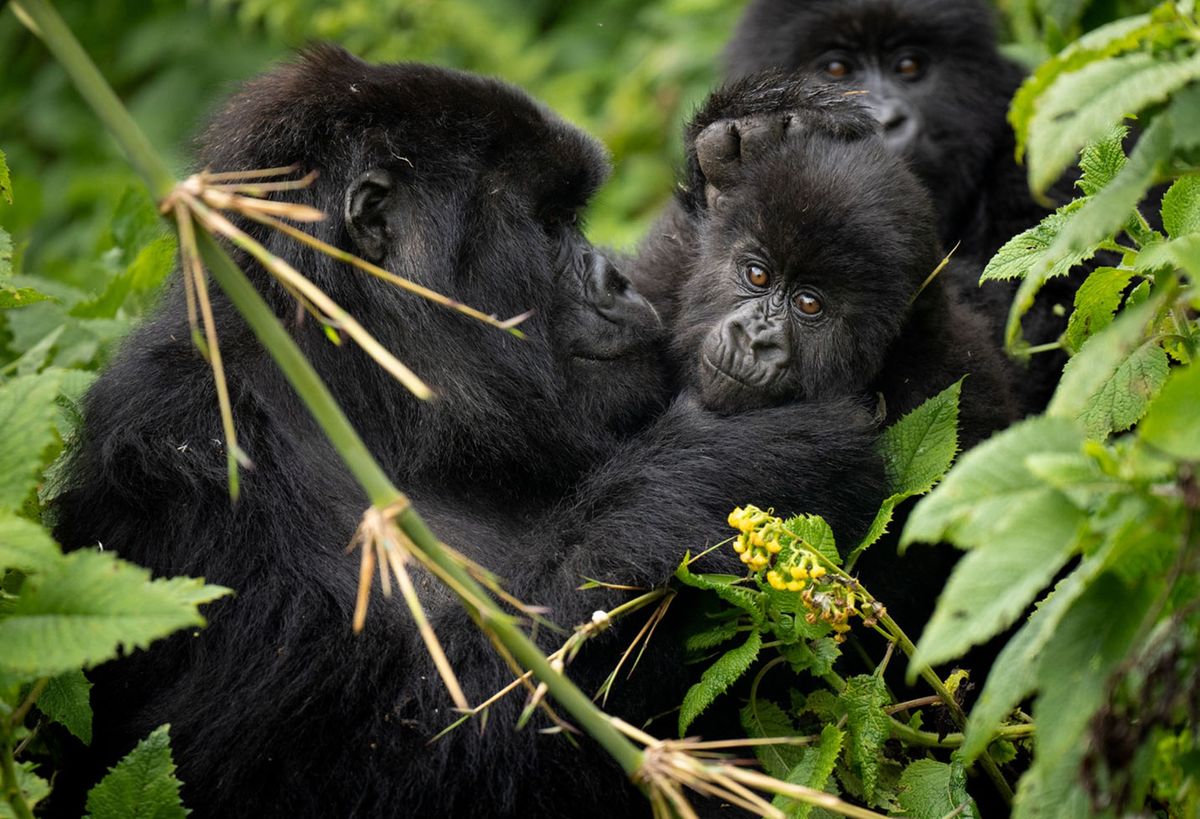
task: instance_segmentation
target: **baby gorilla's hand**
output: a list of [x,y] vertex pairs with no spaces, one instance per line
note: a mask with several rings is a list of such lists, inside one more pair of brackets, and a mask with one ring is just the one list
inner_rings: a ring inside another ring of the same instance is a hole
[[797,113],[779,111],[720,120],[709,125],[695,138],[696,157],[705,180],[705,200],[709,209],[717,206],[722,194],[736,185],[746,164],[754,162],[764,154],[787,142],[798,139],[803,129]]

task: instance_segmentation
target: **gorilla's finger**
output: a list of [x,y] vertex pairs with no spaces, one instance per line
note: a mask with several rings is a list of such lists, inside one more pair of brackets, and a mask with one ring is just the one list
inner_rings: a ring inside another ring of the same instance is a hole
[[740,154],[743,162],[757,160],[765,153],[777,147],[783,142],[785,126],[788,115],[773,113],[771,114],[746,117],[739,120],[737,124],[740,135]]
[[739,164],[740,150],[740,139],[736,123],[728,120],[713,123],[704,129],[695,139],[695,147],[698,161],[708,183],[717,189],[721,189],[731,182]]

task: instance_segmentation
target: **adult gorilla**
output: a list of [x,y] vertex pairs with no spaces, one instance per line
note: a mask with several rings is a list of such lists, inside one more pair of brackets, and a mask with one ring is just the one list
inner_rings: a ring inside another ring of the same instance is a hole
[[[865,90],[864,102],[871,108],[892,151],[908,159],[933,196],[938,212],[939,234],[945,248],[961,243],[955,256],[968,263],[950,272],[951,283],[973,301],[986,300],[986,309],[999,333],[1016,288],[993,282],[978,290],[977,273],[1005,241],[1039,221],[1048,211],[1032,199],[1023,170],[1014,161],[1014,136],[1005,119],[1009,102],[1023,78],[1023,70],[998,52],[992,9],[982,0],[751,0],[727,49],[729,74],[736,78],[769,68],[812,71],[848,89]],[[1034,344],[1055,340],[1065,327],[1065,319],[1056,305],[1070,306],[1076,284],[1058,279],[1048,285],[1025,320],[1026,335]],[[1037,409],[1048,398],[1066,357],[1052,353],[1035,358],[1027,403]]]
[[[583,576],[638,586],[665,582],[685,550],[724,538],[730,506],[746,501],[823,514],[847,540],[868,523],[881,493],[881,467],[872,453],[873,424],[860,407],[838,400],[717,417],[685,397],[662,411],[654,360],[660,329],[654,313],[577,230],[575,216],[605,175],[602,152],[595,143],[510,86],[466,74],[418,65],[369,66],[339,50],[324,47],[251,83],[223,109],[208,132],[201,160],[221,171],[299,164],[321,177],[295,198],[329,212],[322,238],[377,260],[382,266],[502,315],[534,308],[523,342],[403,293],[247,223],[242,226],[309,275],[436,388],[438,400],[419,403],[353,347],[331,345],[316,322],[301,320],[290,297],[245,257],[241,259],[389,473],[446,541],[502,576],[512,593],[569,626],[622,599],[620,590],[575,591]],[[94,765],[110,764],[151,728],[169,720],[186,802],[198,816],[611,816],[648,809],[615,765],[585,739],[577,752],[559,736],[512,730],[520,696],[496,704],[486,732],[469,725],[427,744],[455,715],[402,603],[376,596],[363,634],[349,631],[358,564],[344,551],[367,501],[240,317],[218,293],[215,306],[240,440],[255,462],[236,506],[228,500],[212,376],[190,341],[183,297],[177,286],[92,389],[56,536],[72,549],[102,544],[161,573],[202,575],[239,593],[209,608],[211,626],[96,670]],[[421,577],[420,594],[470,700],[477,703],[509,681],[512,674],[445,588]],[[643,688],[617,688],[617,709],[633,718],[678,703],[686,674],[675,657],[660,655]],[[585,687],[598,685],[628,640],[621,627],[579,655],[569,670]],[[542,632],[547,648],[562,639]]]

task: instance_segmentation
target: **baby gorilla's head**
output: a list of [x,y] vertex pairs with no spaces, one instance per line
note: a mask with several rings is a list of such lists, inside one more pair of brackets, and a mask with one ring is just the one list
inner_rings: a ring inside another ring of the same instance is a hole
[[700,245],[681,294],[673,350],[708,408],[732,411],[805,399],[851,395],[868,389],[880,370],[920,288],[940,260],[934,211],[924,190],[902,161],[890,156],[879,138],[848,140],[816,131],[755,160],[703,217]]

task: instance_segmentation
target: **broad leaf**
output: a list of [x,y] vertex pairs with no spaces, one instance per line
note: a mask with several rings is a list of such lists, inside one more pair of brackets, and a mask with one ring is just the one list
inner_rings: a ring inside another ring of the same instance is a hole
[[[51,789],[49,783],[35,773],[36,763],[31,761],[19,762],[15,765],[16,783],[22,794],[26,805],[33,808],[50,794]],[[18,819],[9,802],[6,798],[0,800],[0,819]]]
[[180,782],[176,775],[169,740],[169,725],[163,725],[154,731],[124,758],[89,792],[86,805],[88,819],[184,819],[188,812],[183,806],[180,796]]
[[1082,174],[1076,185],[1084,194],[1089,196],[1096,193],[1113,181],[1125,166],[1127,161],[1123,145],[1124,140],[1128,133],[1128,128],[1122,124],[1113,127],[1103,138],[1087,145],[1081,153],[1079,164]]
[[[824,790],[832,774],[843,745],[844,733],[833,724],[826,724],[822,730],[820,740],[816,746],[804,749],[801,759],[783,778],[788,783],[809,787],[818,790]],[[782,796],[777,796],[772,803],[775,807],[785,811],[791,819],[807,819],[813,807],[807,803],[800,803]]]
[[59,548],[44,528],[33,522],[19,517],[9,511],[0,510],[0,577],[6,569],[18,569],[26,573],[35,573],[45,569],[61,559]]
[[882,678],[871,675],[860,675],[847,680],[841,696],[846,708],[849,737],[849,761],[856,769],[862,780],[865,795],[870,800],[874,797],[884,743],[890,737],[890,721],[883,708],[889,701],[887,687]]
[[49,719],[62,725],[85,744],[90,744],[92,737],[92,722],[93,714],[90,703],[90,693],[92,684],[81,671],[77,669],[50,679],[46,688],[36,702],[37,708]]
[[727,652],[703,673],[701,679],[688,690],[681,705],[678,724],[680,737],[684,736],[688,728],[697,717],[707,709],[709,705],[750,669],[762,646],[762,637],[758,631],[751,631],[745,643]]
[[1138,435],[1143,441],[1179,459],[1200,461],[1200,413],[1197,408],[1200,403],[1200,364],[1194,363],[1175,371],[1139,426]]
[[0,508],[17,508],[36,486],[45,451],[55,440],[54,422],[58,412],[55,402],[61,378],[57,373],[50,372],[34,376],[17,376],[0,386],[0,433],[3,437],[0,447]]
[[0,625],[0,670],[48,677],[115,658],[119,651],[132,651],[184,627],[205,625],[197,606],[228,594],[229,590],[188,578],[151,580],[148,570],[118,559],[114,554],[92,551],[76,551],[26,579],[18,599]]
[[1169,373],[1168,356],[1156,342],[1147,342],[1133,351],[1117,368],[1110,379],[1097,391],[1079,417],[1089,438],[1103,440],[1110,434],[1127,430],[1140,419],[1165,382]]
[[[836,565],[841,565],[841,556],[838,552],[832,529],[824,519],[816,515],[798,515],[783,522],[784,528],[811,550],[818,553]],[[779,561],[785,565],[791,561],[792,549],[785,548],[779,555]]]
[[1109,267],[1101,267],[1093,271],[1076,293],[1074,309],[1070,317],[1065,336],[1066,345],[1071,352],[1077,352],[1088,339],[1111,324],[1116,310],[1133,275],[1133,271]]
[[1078,151],[1087,143],[1102,137],[1109,128],[1150,106],[1165,101],[1176,91],[1200,77],[1200,54],[1174,61],[1145,53],[1133,53],[1090,64],[1075,72],[1061,76],[1042,96],[1030,123],[1028,152],[1030,184],[1036,190],[1045,191],[1074,160]]
[[[750,700],[740,711],[741,724],[749,737],[755,739],[796,736],[797,732],[791,720],[781,707],[768,699],[757,697]],[[804,748],[800,746],[778,744],[755,746],[755,753],[766,772],[777,778],[784,778],[800,761],[803,755]]]
[[904,810],[904,816],[914,819],[941,819],[947,816],[978,817],[974,804],[965,789],[965,772],[960,764],[951,765],[930,759],[920,759],[907,766],[900,779],[899,801]]
[[1190,174],[1179,179],[1174,183],[1163,197],[1161,211],[1163,224],[1169,236],[1176,239],[1186,234],[1200,232],[1200,174]]

